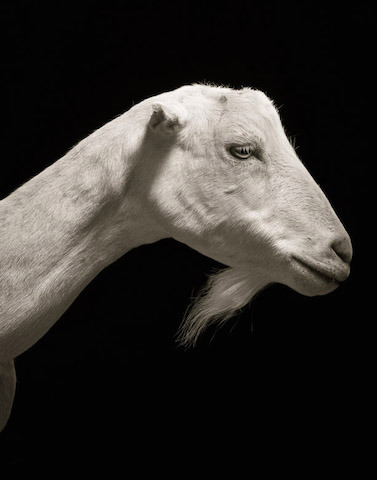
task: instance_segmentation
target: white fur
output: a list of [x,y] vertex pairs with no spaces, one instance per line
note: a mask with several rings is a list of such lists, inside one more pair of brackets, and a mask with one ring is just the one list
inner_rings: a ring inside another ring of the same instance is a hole
[[[271,101],[261,92],[249,89],[238,90],[194,84],[147,99],[90,135],[59,160],[0,202],[0,430],[7,420],[11,407],[15,385],[13,359],[34,344],[57,320],[82,290],[101,270],[134,247],[170,236],[229,267],[212,278],[204,294],[193,307],[180,331],[180,341],[186,345],[194,344],[200,334],[208,325],[226,319],[248,302],[257,291],[272,282],[281,282],[306,295],[327,294],[348,276],[352,251],[349,238],[325,196],[298,158],[286,136],[278,114]],[[252,146],[253,156],[246,160],[235,159],[230,152],[230,146]]]
[[220,325],[224,323],[229,319],[251,300],[258,292],[268,284],[262,275],[255,272],[251,275],[249,271],[236,268],[227,268],[212,275],[198,297],[194,302],[187,314],[180,328],[178,336],[178,340],[180,344],[188,347],[195,345],[201,333],[210,325],[216,323]]

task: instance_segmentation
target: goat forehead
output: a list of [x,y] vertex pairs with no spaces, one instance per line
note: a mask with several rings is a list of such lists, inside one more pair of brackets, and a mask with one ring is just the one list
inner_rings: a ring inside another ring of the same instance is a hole
[[184,105],[190,110],[197,114],[208,115],[223,113],[224,111],[233,112],[238,112],[246,117],[253,115],[263,117],[267,117],[276,116],[276,111],[271,100],[261,91],[249,88],[245,88],[238,90],[226,87],[221,87],[199,84],[194,84],[181,87],[169,93],[175,100]]
[[224,104],[224,100],[231,99],[240,102],[246,102],[255,106],[269,110],[273,109],[271,100],[261,91],[252,88],[234,89],[227,87],[206,85],[202,84],[196,84],[192,85],[186,85],[175,90],[169,93],[179,98],[179,100],[185,103],[194,103],[201,102],[206,99],[209,100],[218,100]]
[[248,88],[237,90],[221,88],[215,89],[210,93],[217,99],[217,105],[221,105],[222,113],[227,113],[229,117],[234,116],[234,120],[249,122],[255,120],[260,120],[265,119],[269,120],[274,119],[278,116],[272,101],[261,91]]
[[234,112],[239,112],[247,117],[257,117],[266,118],[275,117],[277,112],[271,100],[261,91],[248,89],[242,90],[238,96],[230,96],[229,108],[233,107]]
[[230,100],[222,115],[221,121],[218,126],[220,131],[226,136],[230,136],[237,135],[237,137],[245,136],[245,141],[259,138],[265,140],[276,132],[280,131],[280,120],[277,112],[273,106],[272,102],[262,94],[260,95],[250,95]]
[[[176,100],[185,106],[190,113],[190,120],[183,138],[185,142],[192,145],[203,140],[203,136],[212,138],[212,133],[215,129],[217,135],[228,137],[234,134],[238,137],[245,136],[245,142],[253,134],[271,130],[280,123],[279,116],[272,102],[263,92],[249,88],[238,90],[225,87],[219,87],[197,84],[182,87],[172,92]],[[189,130],[191,134],[197,133],[201,135],[195,140],[188,135]]]

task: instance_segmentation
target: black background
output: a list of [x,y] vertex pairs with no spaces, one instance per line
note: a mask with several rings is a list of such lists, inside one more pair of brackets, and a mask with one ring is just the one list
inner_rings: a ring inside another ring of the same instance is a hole
[[207,81],[234,87],[249,86],[265,91],[279,107],[288,135],[295,136],[299,156],[326,193],[353,240],[354,254],[352,274],[344,285],[327,297],[306,298],[278,284],[263,291],[249,307],[215,334],[213,330],[204,335],[196,349],[187,351],[177,347],[174,336],[192,296],[217,264],[171,239],[135,249],[102,272],[86,289],[46,336],[16,360],[18,379],[16,399],[11,420],[2,435],[1,465],[38,470],[47,464],[87,469],[111,466],[125,475],[135,465],[140,476],[149,466],[180,478],[189,467],[203,470],[200,460],[224,468],[234,450],[233,466],[245,463],[250,470],[259,462],[261,452],[269,454],[264,466],[266,473],[273,465],[288,471],[321,472],[327,462],[327,472],[361,467],[360,457],[356,455],[365,424],[362,405],[368,394],[362,373],[368,365],[364,344],[368,329],[367,312],[363,309],[362,236],[365,226],[361,213],[366,196],[364,181],[371,166],[370,103],[373,29],[377,28],[371,3],[267,2],[239,2],[211,4],[207,2],[141,2],[107,1],[99,5],[89,1],[36,3],[37,2],[2,2],[2,91],[3,132],[0,182],[2,198],[64,154],[69,148],[97,128],[144,98],[194,82]]

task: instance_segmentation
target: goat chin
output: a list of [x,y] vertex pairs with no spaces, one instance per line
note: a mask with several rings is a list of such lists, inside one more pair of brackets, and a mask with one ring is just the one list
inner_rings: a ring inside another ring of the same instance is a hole
[[234,267],[230,267],[220,271],[210,276],[207,283],[193,302],[189,308],[179,329],[177,336],[177,340],[180,345],[187,347],[195,346],[199,337],[208,326],[216,324],[219,326],[223,324],[250,301],[258,292],[268,285],[268,282],[261,272],[254,272]]

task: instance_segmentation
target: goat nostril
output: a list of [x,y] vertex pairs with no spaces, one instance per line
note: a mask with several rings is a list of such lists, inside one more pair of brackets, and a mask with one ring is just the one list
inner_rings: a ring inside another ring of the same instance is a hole
[[345,238],[335,240],[331,246],[334,251],[344,262],[349,263],[351,262],[352,256],[352,247],[350,239],[347,237],[343,237]]

